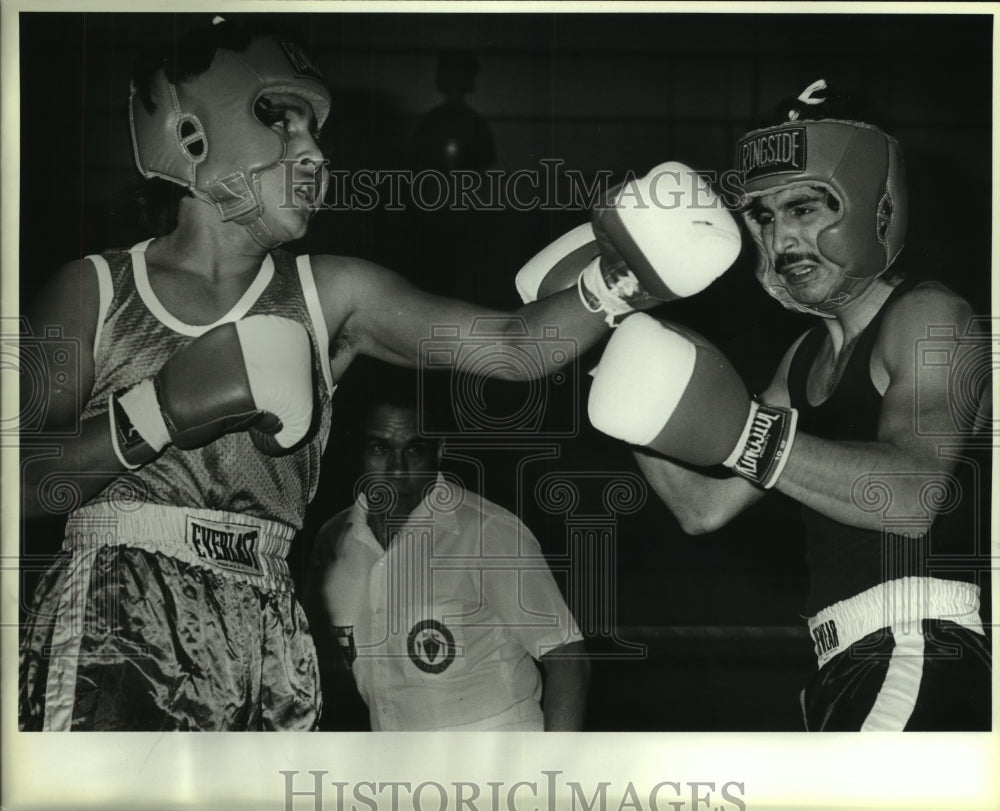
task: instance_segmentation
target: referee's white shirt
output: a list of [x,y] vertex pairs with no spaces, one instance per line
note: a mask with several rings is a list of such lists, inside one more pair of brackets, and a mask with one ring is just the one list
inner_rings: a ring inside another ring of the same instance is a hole
[[542,730],[541,677],[534,660],[558,647],[582,638],[534,536],[513,514],[439,475],[436,484],[402,526],[391,529],[388,549],[383,550],[368,526],[365,496],[330,522],[341,527],[330,542],[334,548],[318,550],[320,558],[333,559],[330,587],[332,624],[352,627],[357,655],[352,667],[359,691],[369,707],[372,730]]

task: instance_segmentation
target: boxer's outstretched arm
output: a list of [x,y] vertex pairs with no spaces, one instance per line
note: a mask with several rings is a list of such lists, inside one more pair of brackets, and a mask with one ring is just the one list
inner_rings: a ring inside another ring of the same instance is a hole
[[[45,372],[36,390],[26,376],[21,380],[20,391],[22,415],[43,400],[46,417],[39,432],[23,437],[24,441],[37,441],[51,451],[51,455],[32,461],[24,467],[22,506],[24,516],[28,518],[49,515],[52,510],[40,492],[40,486],[51,473],[69,478],[83,502],[101,490],[125,469],[113,450],[109,420],[106,414],[80,420],[81,411],[91,392],[94,380],[93,347],[99,307],[99,293],[95,269],[88,260],[83,259],[63,266],[56,272],[28,311],[27,325],[34,337],[46,336],[48,330],[59,330],[59,341],[39,341],[40,350],[45,357]],[[57,362],[52,354],[64,350],[68,342],[78,363],[76,374],[65,376],[65,364]],[[79,423],[78,430],[70,432]]]
[[[956,410],[962,410],[955,397],[963,397],[971,420],[978,405],[973,385],[990,368],[988,342],[956,340],[964,336],[972,311],[966,302],[940,286],[924,285],[905,294],[887,310],[873,354],[872,369],[879,377],[883,370],[887,381],[879,417],[877,442],[835,442],[801,433],[797,435],[777,489],[831,519],[856,527],[878,530],[883,524],[883,509],[872,509],[866,502],[874,496],[878,502],[886,497],[894,515],[932,515],[936,504],[950,499],[935,498],[955,488],[950,476],[958,461],[941,446],[961,442],[956,423]],[[938,364],[949,358],[949,370],[965,370],[969,373],[954,380],[938,366],[925,364],[926,357]],[[984,353],[981,358],[970,357],[969,353]]]
[[[573,359],[563,353],[538,352],[544,368],[528,370],[523,362],[525,339],[573,341],[577,355],[596,342],[616,318],[701,291],[733,264],[740,252],[741,238],[736,221],[712,192],[707,181],[682,164],[670,163],[655,167],[649,174],[613,191],[606,204],[594,209],[591,228],[578,228],[541,251],[518,272],[515,283],[525,305],[513,312],[502,312],[428,294],[386,269],[362,260],[322,256],[313,257],[312,265],[333,348],[335,368],[358,352],[397,364],[416,365],[421,340],[429,337],[434,327],[448,329],[457,341],[488,336],[497,349],[492,366],[475,371],[506,379],[521,379],[551,372]],[[520,349],[506,364],[503,349],[517,345]],[[471,264],[467,272],[476,273],[480,269]]]
[[[430,338],[435,327],[455,330],[457,340],[482,337],[485,329],[499,347],[523,345],[526,338],[552,339],[547,330],[557,326],[559,339],[572,339],[578,354],[593,345],[608,329],[601,314],[587,311],[575,289],[562,291],[508,313],[427,293],[394,272],[368,261],[327,256],[312,257],[315,278],[329,333],[338,354],[348,347],[352,353],[368,355],[397,365],[414,366],[418,364],[421,341]],[[506,379],[520,379],[526,375],[524,362],[505,364],[501,350],[494,355],[496,362],[491,368],[477,370]],[[539,372],[546,374],[571,361],[571,356],[557,363],[545,352],[539,354],[545,366]]]

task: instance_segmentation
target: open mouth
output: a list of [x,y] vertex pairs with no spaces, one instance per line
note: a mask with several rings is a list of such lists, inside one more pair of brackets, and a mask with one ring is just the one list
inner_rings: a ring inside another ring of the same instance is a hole
[[781,277],[793,284],[800,283],[808,280],[817,269],[817,265],[810,263],[797,263],[784,268],[780,272]]
[[296,200],[311,207],[316,201],[316,197],[317,191],[316,184],[310,182],[297,185],[294,190],[294,196]]
[[311,207],[315,207],[322,202],[326,191],[326,174],[322,169],[318,169],[314,172],[310,171],[302,171],[293,178],[293,196],[297,203]]

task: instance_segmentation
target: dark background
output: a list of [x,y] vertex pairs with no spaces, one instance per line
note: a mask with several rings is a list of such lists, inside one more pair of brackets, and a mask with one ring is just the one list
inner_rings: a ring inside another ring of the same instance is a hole
[[[589,178],[604,170],[618,178],[672,159],[711,172],[730,169],[735,142],[759,116],[819,77],[864,93],[904,148],[909,172],[911,224],[902,262],[911,270],[935,273],[986,313],[990,304],[992,20],[989,16],[920,15],[438,14],[334,14],[267,15],[268,20],[298,33],[334,90],[334,106],[325,132],[333,168],[413,168],[413,133],[442,97],[434,87],[437,55],[471,48],[479,59],[476,89],[465,98],[493,132],[498,170],[541,169],[539,160],[554,158]],[[585,363],[566,379],[537,388],[488,384],[487,407],[499,415],[515,413],[525,401],[542,402],[553,425],[577,429],[551,439],[516,431],[488,447],[453,437],[451,467],[485,495],[519,512],[541,541],[563,585],[568,587],[567,555],[597,579],[604,614],[575,605],[595,655],[588,727],[597,730],[798,730],[798,690],[814,664],[799,614],[807,584],[797,507],[776,493],[717,534],[689,538],[651,493],[631,514],[602,513],[601,488],[617,476],[633,482],[637,471],[627,450],[587,427],[584,409],[588,381]],[[137,54],[210,19],[210,15],[21,13],[21,296],[26,302],[58,265],[82,255],[142,239],[127,190],[137,181],[126,122],[130,68]],[[518,306],[512,275],[537,249],[588,217],[586,210],[516,211],[499,212],[322,212],[295,251],[360,255],[394,268],[427,289],[507,309]],[[810,320],[781,310],[753,281],[751,257],[745,255],[723,278],[693,300],[667,305],[658,313],[696,328],[727,352],[753,391],[763,389],[786,347]],[[315,529],[351,497],[334,435],[320,490],[290,562],[301,577]],[[536,487],[554,474],[573,481],[582,495],[575,513],[559,514],[541,504]],[[588,558],[569,540],[580,526],[604,526],[611,522],[603,557]],[[44,555],[58,542],[54,527],[40,524],[28,536],[28,555]],[[348,699],[331,701],[333,725],[350,726],[359,717]]]

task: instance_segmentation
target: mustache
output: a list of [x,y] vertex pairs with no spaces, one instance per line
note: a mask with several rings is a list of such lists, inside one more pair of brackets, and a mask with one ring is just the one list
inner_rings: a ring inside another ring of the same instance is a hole
[[820,259],[816,254],[809,252],[806,253],[792,252],[780,254],[776,257],[775,264],[775,271],[780,274],[787,270],[789,266],[802,262],[811,262],[819,264]]

